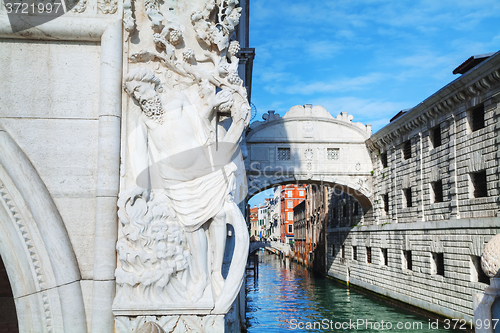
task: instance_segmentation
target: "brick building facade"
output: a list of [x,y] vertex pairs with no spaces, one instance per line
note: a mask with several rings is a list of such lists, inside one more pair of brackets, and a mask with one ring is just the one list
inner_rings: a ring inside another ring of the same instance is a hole
[[482,273],[479,256],[487,241],[500,231],[499,175],[500,113],[500,53],[492,56],[410,110],[400,113],[399,117],[373,135],[367,142],[373,162],[374,206],[368,212],[361,212],[356,200],[346,194],[332,195],[328,239],[328,275],[419,307],[453,318],[473,319],[472,294],[483,292],[489,281]]
[[303,185],[289,184],[291,185],[285,185],[281,187],[281,216],[282,220],[281,227],[281,242],[290,244],[294,242],[294,207],[304,200],[306,196],[305,193],[305,186]]
[[325,257],[326,234],[329,212],[329,194],[331,192],[327,186],[312,184],[306,186],[306,199],[299,204],[294,209],[294,225],[295,233],[294,258],[299,262],[313,269],[318,272],[324,273],[326,264]]

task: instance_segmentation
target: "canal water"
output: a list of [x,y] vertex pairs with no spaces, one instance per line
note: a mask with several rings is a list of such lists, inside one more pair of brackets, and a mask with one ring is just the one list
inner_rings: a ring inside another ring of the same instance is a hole
[[[294,262],[286,264],[275,255],[260,250],[259,257],[258,278],[254,278],[252,271],[248,271],[246,284],[247,296],[247,329],[249,333],[294,332],[418,332],[422,333],[461,332],[465,330],[444,329],[447,324],[418,315],[390,305],[376,298],[367,296],[329,279],[318,277],[303,267]],[[453,323],[449,323],[450,329]]]

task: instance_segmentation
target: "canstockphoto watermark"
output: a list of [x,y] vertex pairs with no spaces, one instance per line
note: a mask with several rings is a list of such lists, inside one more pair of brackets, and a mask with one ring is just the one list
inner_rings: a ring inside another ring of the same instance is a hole
[[491,328],[495,329],[499,319],[488,320],[484,320],[479,319],[473,322],[472,320],[468,321],[464,319],[446,319],[443,321],[428,319],[428,322],[420,321],[392,322],[390,321],[375,321],[367,319],[357,319],[345,321],[336,321],[325,318],[319,321],[301,321],[297,319],[293,319],[289,321],[289,328],[293,330],[315,330],[319,329],[326,330],[358,330],[381,331],[395,331],[402,330],[409,331],[446,329],[460,330],[464,330],[476,328]]
[[61,16],[72,9],[78,4],[79,0],[4,0],[3,3],[5,7],[13,33],[21,31],[43,24]]
[[326,330],[378,330],[382,331],[389,330],[422,330],[428,326],[423,322],[405,322],[375,321],[364,319],[359,319],[344,321],[337,321],[324,318],[320,321],[300,321],[296,319],[289,320],[290,329],[295,330],[315,330],[319,329]]

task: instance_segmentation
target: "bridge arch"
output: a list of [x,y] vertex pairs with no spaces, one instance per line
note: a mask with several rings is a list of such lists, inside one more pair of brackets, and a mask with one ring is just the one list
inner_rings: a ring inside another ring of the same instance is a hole
[[266,189],[285,184],[314,184],[327,185],[347,193],[356,198],[365,211],[371,208],[373,199],[372,162],[365,141],[371,136],[371,126],[352,122],[353,117],[344,112],[334,118],[323,106],[298,105],[293,107],[282,117],[270,110],[264,117],[264,121],[256,121],[251,124],[245,138],[247,154],[245,161],[248,189],[248,198]]
[[15,302],[20,332],[87,332],[82,290],[80,284],[81,277],[76,258],[67,232],[58,210],[42,180],[26,155],[5,130],[0,125],[0,200],[0,251],[9,279]]

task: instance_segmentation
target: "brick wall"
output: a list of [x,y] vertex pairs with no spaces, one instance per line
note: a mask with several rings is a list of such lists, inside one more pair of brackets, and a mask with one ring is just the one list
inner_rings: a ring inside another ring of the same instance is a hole
[[[489,282],[480,269],[478,259],[487,241],[500,231],[499,169],[500,151],[500,53],[490,59],[442,89],[383,128],[366,141],[373,163],[373,208],[359,217],[341,215],[343,206],[351,213],[356,200],[346,194],[331,196],[330,207],[337,210],[336,217],[330,217],[327,241],[327,269],[329,275],[428,310],[453,318],[473,319],[472,294],[483,292]],[[366,262],[370,251],[371,263]]]

